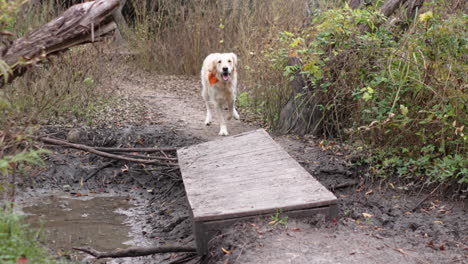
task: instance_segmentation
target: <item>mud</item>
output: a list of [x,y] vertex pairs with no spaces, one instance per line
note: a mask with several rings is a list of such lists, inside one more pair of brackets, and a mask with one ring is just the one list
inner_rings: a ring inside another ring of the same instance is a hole
[[[20,183],[21,189],[17,198],[17,203],[27,215],[32,228],[40,227],[44,230],[46,243],[54,253],[64,255],[73,260],[79,260],[88,263],[104,263],[86,258],[84,254],[73,251],[71,247],[82,247],[87,246],[104,251],[133,246],[182,245],[194,245],[185,194],[179,171],[171,167],[155,167],[123,162],[116,162],[102,170],[89,180],[85,181],[97,169],[110,160],[84,152],[57,147],[53,147],[53,154],[49,155],[46,167],[35,170],[32,175]],[[200,139],[181,137],[172,131],[159,126],[148,126],[107,129],[98,129],[80,130],[78,141],[84,144],[107,147],[121,146],[136,147],[178,147],[200,142]],[[111,263],[150,263],[171,259],[173,255],[168,254],[159,256],[117,260]],[[52,134],[56,137],[66,138],[71,129],[50,128],[43,134]],[[174,157],[175,152],[166,154]]]
[[[339,218],[327,221],[321,216],[311,219],[287,219],[284,224],[269,225],[271,218],[260,218],[237,224],[220,232],[210,244],[209,263],[442,263],[467,263],[468,242],[467,207],[466,200],[450,200],[442,193],[427,194],[433,189],[392,178],[370,180],[361,169],[351,165],[351,158],[345,150],[324,146],[318,138],[274,135],[274,139],[279,143],[307,170],[339,198],[340,210]],[[130,225],[129,240],[125,245],[149,246],[166,245],[195,245],[184,189],[179,170],[119,162],[102,170],[87,182],[82,183],[91,173],[109,160],[84,152],[54,147],[46,168],[35,171],[31,180],[26,180],[20,184],[26,193],[32,193],[28,199],[35,200],[35,193],[61,192],[94,195],[104,195],[129,199],[129,204],[123,205],[126,220],[117,222]],[[136,121],[122,123],[121,115],[117,122],[112,122],[112,113],[94,128],[76,126],[79,143],[96,146],[119,147],[182,147],[217,138],[218,127],[216,122],[210,127],[203,126],[204,114],[203,103],[199,97],[199,84],[197,78],[173,76],[159,76],[135,69],[128,60],[115,66],[105,85],[114,87],[116,95],[128,102],[121,112],[137,117]],[[118,263],[169,263],[175,255],[167,254],[142,258],[118,260]],[[229,121],[228,128],[232,135],[258,127],[246,121],[241,109],[241,121]],[[50,126],[43,132],[59,138],[69,138],[71,128]],[[115,217],[115,200],[105,215]],[[98,247],[101,242],[94,239],[87,246]],[[82,255],[71,252],[70,259],[82,259]],[[112,237],[119,244],[123,239],[119,236]],[[59,207],[61,202],[57,200],[50,205]]]

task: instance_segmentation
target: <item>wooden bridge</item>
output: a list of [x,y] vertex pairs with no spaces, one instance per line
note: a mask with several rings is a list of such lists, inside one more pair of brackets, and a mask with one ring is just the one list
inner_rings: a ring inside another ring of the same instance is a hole
[[249,132],[184,148],[178,150],[178,157],[187,196],[190,206],[198,253],[207,254],[207,244],[213,234],[222,228],[238,221],[258,216],[275,214],[278,210],[291,217],[305,217],[314,215],[318,213],[324,214],[329,218],[337,217],[338,210],[336,197],[317,181],[271,138],[264,129]]

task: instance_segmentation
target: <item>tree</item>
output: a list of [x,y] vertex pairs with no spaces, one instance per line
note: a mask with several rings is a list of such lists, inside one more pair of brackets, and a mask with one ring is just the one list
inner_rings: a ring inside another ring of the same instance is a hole
[[74,46],[92,42],[100,41],[117,30],[117,26],[113,19],[114,10],[117,10],[124,1],[120,0],[98,0],[75,5],[71,7],[60,16],[39,28],[14,41],[10,44],[0,47],[0,61],[3,61],[3,66],[4,70],[0,71],[0,88],[6,83],[10,82],[16,77],[20,75],[26,70],[28,66],[42,61],[52,54],[64,51]]

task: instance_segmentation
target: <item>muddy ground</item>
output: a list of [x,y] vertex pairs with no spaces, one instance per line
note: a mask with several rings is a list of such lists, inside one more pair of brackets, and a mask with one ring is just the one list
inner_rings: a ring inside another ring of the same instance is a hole
[[[327,221],[320,216],[312,219],[287,219],[284,224],[269,225],[270,218],[261,218],[237,224],[223,231],[212,241],[208,258],[210,263],[468,263],[468,234],[466,198],[453,200],[437,191],[428,196],[430,190],[398,180],[370,180],[364,177],[364,171],[352,166],[346,148],[339,144],[324,146],[318,138],[273,135],[275,140],[315,177],[339,197],[340,211],[339,218]],[[98,262],[72,250],[69,246],[89,246],[102,250],[109,250],[116,247],[170,245],[195,245],[184,189],[179,170],[169,167],[144,166],[120,161],[113,163],[86,181],[91,174],[111,160],[80,151],[51,146],[52,152],[45,168],[34,171],[31,179],[21,183],[22,191],[18,199],[24,206],[42,206],[41,215],[50,222],[44,224],[46,231],[54,226],[46,216],[57,203],[65,214],[80,206],[70,200],[90,198],[86,210],[96,212],[103,211],[106,204],[114,209],[120,208],[118,212],[123,219],[115,216],[109,227],[102,226],[103,232],[88,232],[92,239],[78,239],[76,234],[68,234],[68,244],[56,241],[62,232],[50,231],[49,244],[53,251],[74,260],[90,263]],[[71,119],[68,126],[45,125],[42,133],[92,146],[121,147],[182,147],[218,138],[217,122],[207,127],[203,125],[204,115],[203,103],[199,95],[200,84],[197,78],[193,77],[155,75],[132,67],[131,57],[123,56],[107,61],[114,71],[100,86],[114,89],[115,103],[100,114],[93,126],[85,126]],[[99,261],[111,263],[168,263],[180,254],[166,254],[141,258]],[[245,119],[241,110],[241,121],[229,121],[228,128],[232,135],[257,128],[255,123]],[[109,220],[98,215],[94,224],[87,223],[82,230]],[[111,200],[93,208],[92,204],[106,197]],[[27,209],[34,221],[38,221],[33,208]],[[117,233],[106,238],[102,233]],[[76,227],[81,221],[69,221]],[[198,257],[189,263],[197,263]],[[113,209],[106,214],[114,214]]]

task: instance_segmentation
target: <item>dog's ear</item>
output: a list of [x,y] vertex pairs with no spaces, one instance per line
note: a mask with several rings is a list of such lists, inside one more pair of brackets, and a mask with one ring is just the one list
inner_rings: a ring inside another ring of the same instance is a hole
[[237,64],[237,55],[234,53],[232,53],[228,54],[230,55],[233,61],[235,67]]
[[216,73],[216,67],[219,59],[217,58],[219,57],[215,57],[211,62],[209,65],[208,70],[209,72]]

